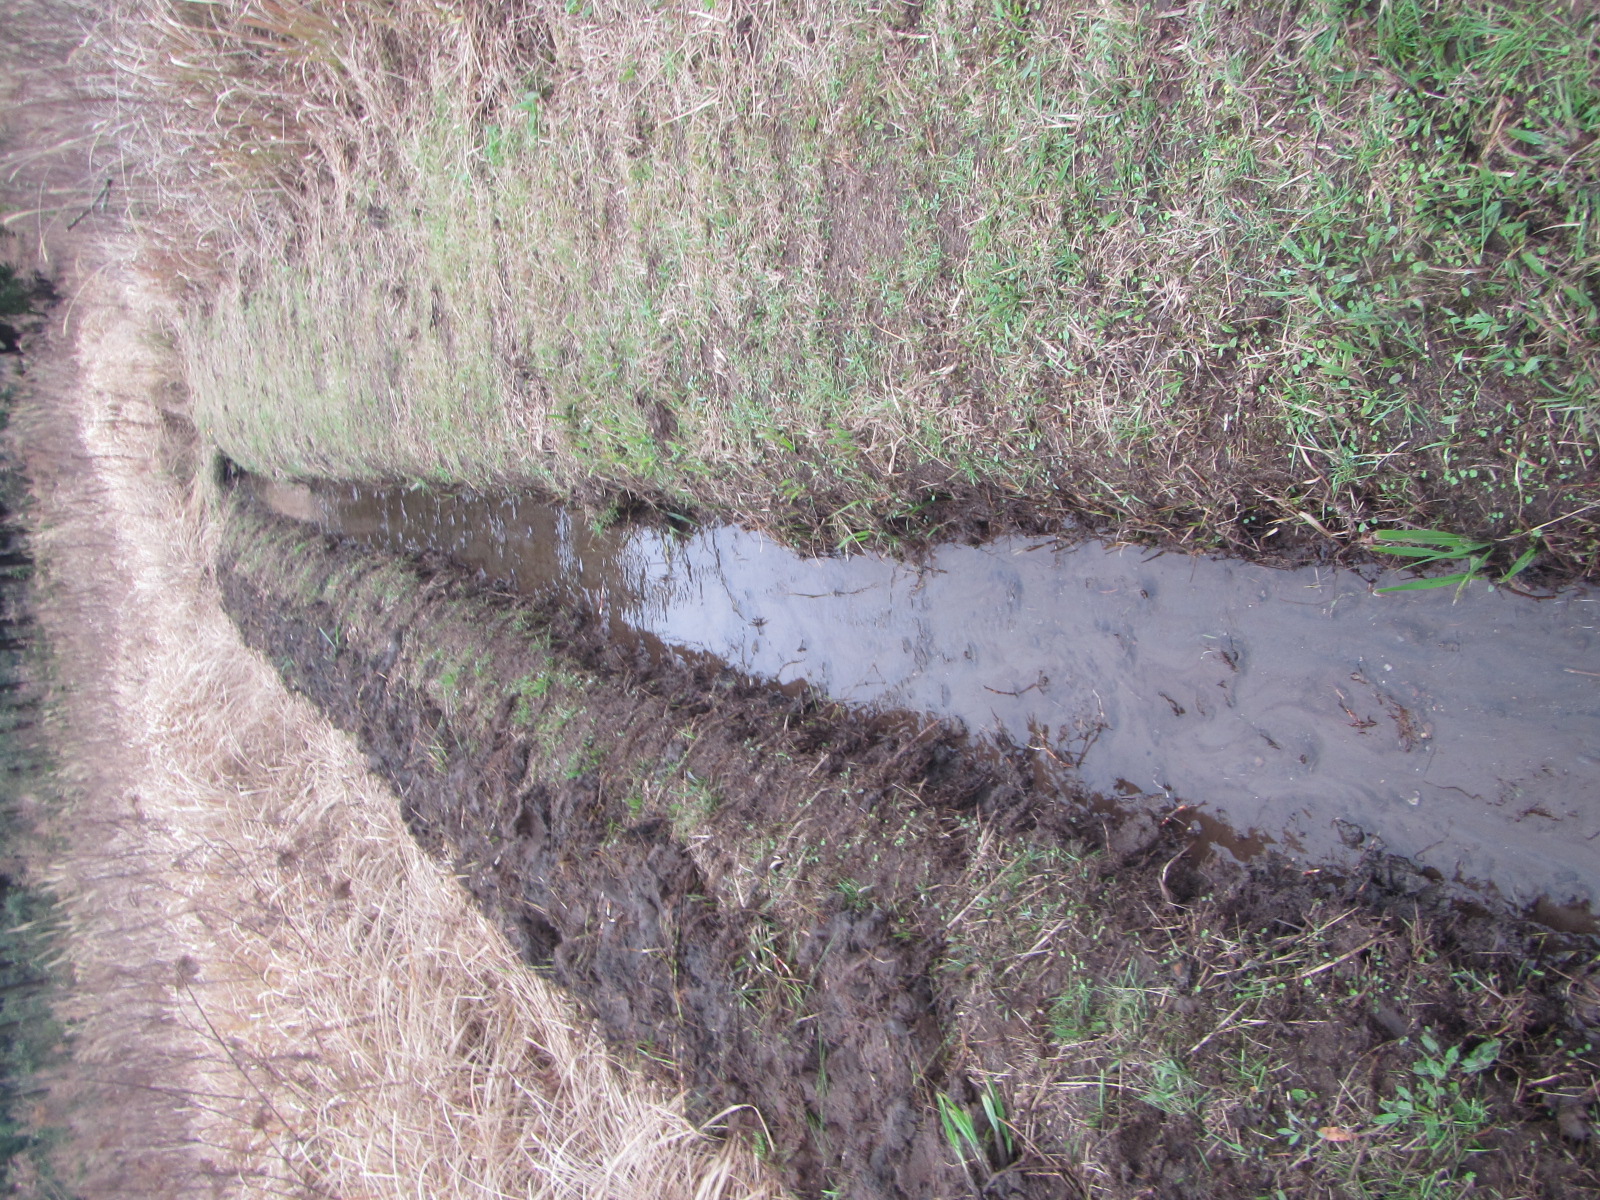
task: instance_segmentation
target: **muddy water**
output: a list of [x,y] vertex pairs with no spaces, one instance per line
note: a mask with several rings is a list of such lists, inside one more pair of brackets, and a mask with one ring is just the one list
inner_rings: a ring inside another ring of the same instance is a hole
[[1580,591],[1537,601],[1477,586],[1458,599],[1451,590],[1378,596],[1360,575],[1317,568],[1295,571],[1088,543],[1064,549],[1042,539],[1003,539],[980,548],[944,546],[919,566],[872,557],[808,560],[737,527],[703,529],[687,537],[625,527],[597,534],[562,510],[532,499],[325,486],[312,489],[262,485],[262,498],[282,512],[383,548],[442,551],[519,591],[586,603],[618,630],[646,634],[668,645],[713,654],[753,674],[787,683],[804,681],[840,700],[937,714],[1032,748],[1043,768],[1078,772],[1091,789],[1165,810],[1181,803],[1238,834],[1237,849],[1270,843],[1311,863],[1345,867],[1380,848],[1412,859],[1443,879],[1496,890],[1509,901],[1554,913],[1595,903],[1600,861],[1600,596]]

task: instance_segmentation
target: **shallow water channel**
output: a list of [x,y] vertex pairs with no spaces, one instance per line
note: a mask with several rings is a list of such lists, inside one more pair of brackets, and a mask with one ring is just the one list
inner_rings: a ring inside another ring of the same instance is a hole
[[1086,543],[1063,548],[1048,538],[1005,538],[980,547],[943,546],[918,565],[868,555],[810,560],[738,527],[703,528],[686,536],[624,525],[597,533],[568,511],[533,498],[326,485],[256,484],[259,496],[278,511],[377,547],[442,553],[519,592],[583,603],[622,634],[717,657],[757,677],[812,686],[837,700],[938,715],[1032,748],[1043,771],[1076,772],[1094,792],[1160,813],[1191,804],[1210,840],[1241,856],[1271,844],[1308,864],[1344,867],[1380,848],[1413,860],[1444,880],[1495,893],[1558,924],[1588,925],[1600,871],[1600,595],[1577,589],[1543,601],[1485,587],[1376,596],[1367,577],[1321,567],[1286,571],[1246,563]]

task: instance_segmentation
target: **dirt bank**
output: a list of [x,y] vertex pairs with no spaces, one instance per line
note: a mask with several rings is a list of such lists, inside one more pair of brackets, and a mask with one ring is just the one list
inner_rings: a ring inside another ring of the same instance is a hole
[[1120,822],[1039,788],[1007,753],[978,755],[942,726],[890,716],[869,718],[746,680],[705,662],[663,661],[610,639],[603,616],[556,611],[487,590],[434,563],[381,558],[240,508],[231,516],[219,568],[227,608],[249,641],[367,748],[369,763],[395,785],[417,840],[449,863],[535,967],[571,988],[636,1062],[688,1087],[692,1110],[746,1132],[802,1196],[1093,1195],[1097,1196],[1434,1195],[1474,1182],[1484,1195],[1576,1196],[1600,1186],[1589,1121],[1596,1092],[1594,946],[1443,906],[1424,878],[1395,859],[1372,858],[1347,878],[1296,873],[1264,857],[1244,869],[1206,858],[1183,813]]

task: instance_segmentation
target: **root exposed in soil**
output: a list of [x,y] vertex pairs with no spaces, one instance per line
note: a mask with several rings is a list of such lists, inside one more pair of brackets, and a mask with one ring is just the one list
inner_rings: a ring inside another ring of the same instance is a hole
[[452,866],[531,964],[574,990],[637,1064],[689,1089],[691,1111],[755,1140],[801,1196],[1131,1196],[1392,1195],[1398,1187],[1458,1187],[1472,1177],[1484,1195],[1579,1196],[1600,1185],[1591,1133],[1600,988],[1593,945],[1465,912],[1388,887],[1395,863],[1336,880],[1263,859],[1244,867],[1204,859],[1182,820],[1104,820],[1081,798],[1045,794],[1005,751],[985,755],[949,728],[903,715],[866,716],[750,681],[705,662],[657,662],[611,637],[602,617],[553,610],[489,591],[436,562],[400,562],[314,536],[242,507],[232,514],[218,569],[228,609],[248,640],[367,749],[370,763],[397,787],[413,835]]

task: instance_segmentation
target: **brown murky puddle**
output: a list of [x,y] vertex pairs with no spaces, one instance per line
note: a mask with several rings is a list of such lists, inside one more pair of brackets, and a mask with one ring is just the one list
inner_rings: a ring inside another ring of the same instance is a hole
[[806,559],[738,527],[703,529],[686,536],[626,525],[598,533],[564,510],[534,498],[324,485],[311,488],[257,483],[259,494],[275,510],[371,545],[410,552],[438,551],[519,592],[586,604],[616,632],[716,656],[757,677],[810,685],[838,700],[956,718],[974,735],[1000,735],[1031,748],[1042,772],[1076,772],[1092,790],[1165,809],[1190,804],[1210,835],[1242,855],[1270,843],[1307,863],[1341,869],[1378,850],[1407,857],[1444,880],[1493,891],[1551,923],[1587,925],[1600,870],[1600,597],[1580,590],[1539,601],[1484,587],[1378,596],[1361,575],[1324,569],[1284,570],[1088,543],[1064,549],[1047,539],[1002,539],[982,547],[944,546],[920,566],[876,557]]

